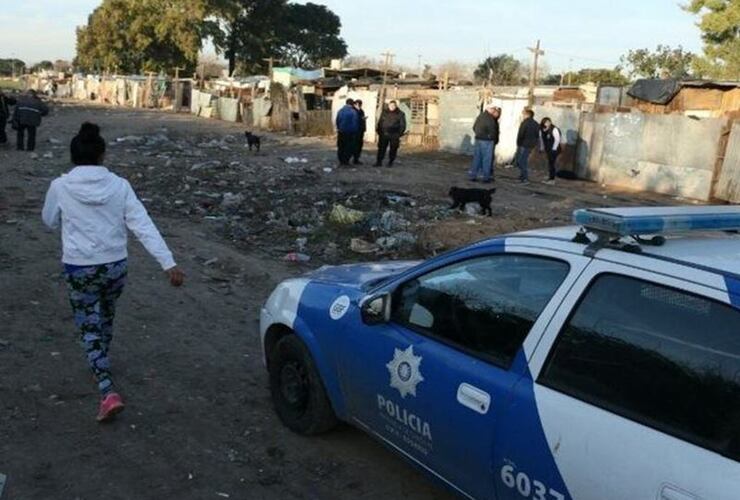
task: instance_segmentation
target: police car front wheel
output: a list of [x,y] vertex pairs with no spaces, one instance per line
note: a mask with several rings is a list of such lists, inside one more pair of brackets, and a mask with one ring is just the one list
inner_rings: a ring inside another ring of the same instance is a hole
[[305,435],[313,435],[329,431],[338,423],[311,355],[304,343],[294,335],[289,335],[279,340],[270,354],[269,371],[271,393],[276,412],[283,423],[294,432]]

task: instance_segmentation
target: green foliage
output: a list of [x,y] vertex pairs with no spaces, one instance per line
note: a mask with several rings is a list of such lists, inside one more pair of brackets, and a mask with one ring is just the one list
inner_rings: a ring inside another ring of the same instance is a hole
[[691,73],[691,68],[695,55],[685,50],[680,46],[673,48],[659,44],[654,51],[643,49],[631,50],[621,58],[622,63],[626,65],[630,76],[644,78],[665,78],[686,79]]
[[206,29],[216,48],[229,62],[230,75],[238,68],[245,73],[266,72],[267,66],[265,59],[272,57],[278,62],[294,66],[311,67],[327,65],[332,58],[341,58],[347,55],[347,45],[340,36],[341,23],[339,17],[325,6],[313,4],[290,4],[285,0],[212,0],[211,7],[214,18],[208,21]]
[[328,66],[331,59],[345,57],[347,53],[347,46],[345,42],[340,36],[341,22],[339,17],[325,6],[309,3],[303,4],[290,4],[286,7],[278,50],[283,62],[298,67],[309,67]]
[[46,60],[45,60],[33,65],[30,69],[31,73],[36,73],[45,70],[53,70],[54,68],[54,63],[50,61]]
[[616,67],[612,69],[605,68],[587,69],[582,69],[576,72],[569,72],[564,75],[563,79],[565,85],[582,85],[588,83],[620,85],[625,85],[630,82],[622,72],[620,67]]
[[105,70],[129,73],[138,73],[148,71],[170,71],[177,66],[189,71],[194,70],[201,46],[206,8],[206,0],[105,0],[89,17],[87,25],[77,29],[77,54],[75,65],[84,70]]
[[684,7],[687,11],[701,17],[698,25],[701,31],[704,44],[704,57],[695,58],[694,69],[697,73],[714,78],[740,80],[740,0],[692,0]]
[[522,77],[522,64],[511,55],[501,54],[501,55],[486,58],[477,68],[474,73],[475,80],[479,83],[488,83],[492,85],[516,85],[521,83]]
[[12,76],[14,72],[18,75],[22,74],[27,64],[21,60],[17,59],[0,59],[0,76]]

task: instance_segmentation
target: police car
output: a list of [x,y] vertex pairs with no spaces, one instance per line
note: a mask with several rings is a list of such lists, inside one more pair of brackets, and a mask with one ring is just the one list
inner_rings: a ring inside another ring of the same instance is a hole
[[330,430],[340,419],[362,428],[464,497],[480,499],[584,500],[639,499],[740,499],[740,235],[740,209],[733,207],[584,209],[574,213],[577,226],[530,231],[487,240],[423,262],[400,262],[327,267],[278,285],[261,312],[261,332],[273,401],[280,420],[293,431],[308,435]]

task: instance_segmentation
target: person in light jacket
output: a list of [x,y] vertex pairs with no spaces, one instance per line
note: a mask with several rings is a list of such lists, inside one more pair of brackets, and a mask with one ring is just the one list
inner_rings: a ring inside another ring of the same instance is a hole
[[116,391],[112,380],[108,354],[112,339],[116,302],[123,290],[127,275],[127,228],[132,231],[167,274],[173,287],[182,285],[184,278],[165,242],[128,182],[107,170],[102,164],[106,146],[97,126],[85,122],[71,144],[71,159],[76,166],[69,173],[54,180],[48,189],[42,214],[43,222],[51,228],[61,228],[62,237],[64,274],[76,326],[91,370],[96,380],[101,397],[97,421],[108,421],[124,408],[123,400]]

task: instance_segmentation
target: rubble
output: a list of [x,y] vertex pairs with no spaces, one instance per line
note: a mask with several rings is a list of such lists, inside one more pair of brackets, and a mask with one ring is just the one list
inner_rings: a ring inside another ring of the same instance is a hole
[[329,216],[329,220],[337,224],[353,224],[362,220],[365,218],[365,214],[361,211],[348,208],[340,204],[335,204]]
[[350,248],[353,252],[363,254],[367,254],[376,253],[380,248],[375,244],[371,243],[359,238],[352,238],[350,244]]

